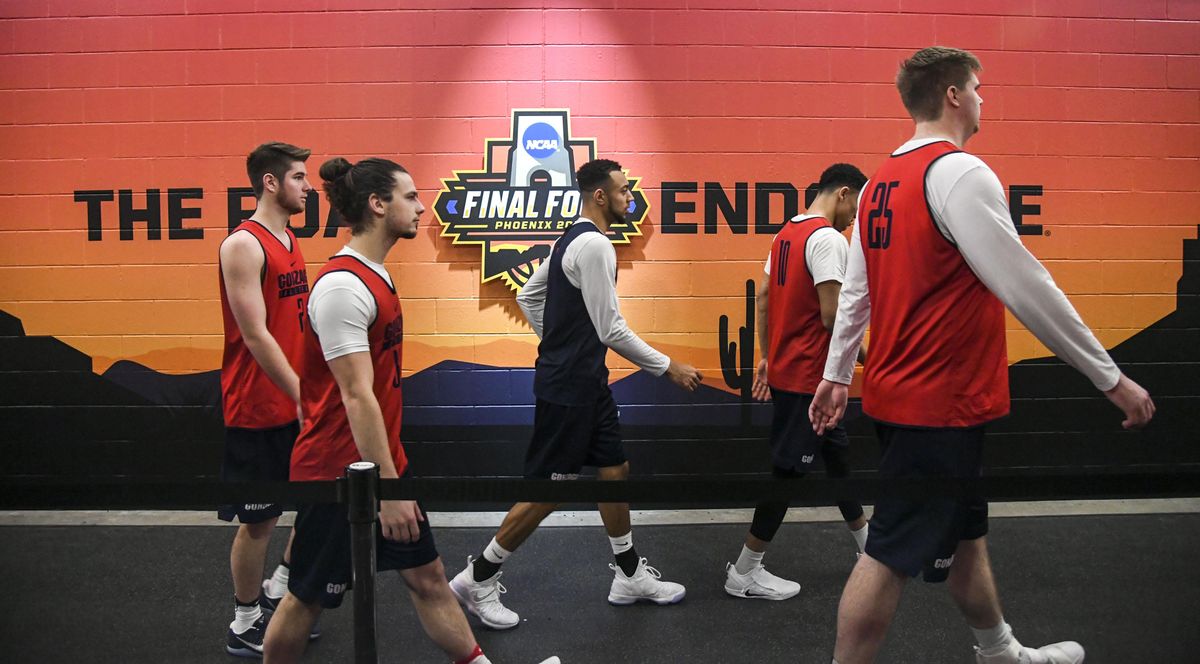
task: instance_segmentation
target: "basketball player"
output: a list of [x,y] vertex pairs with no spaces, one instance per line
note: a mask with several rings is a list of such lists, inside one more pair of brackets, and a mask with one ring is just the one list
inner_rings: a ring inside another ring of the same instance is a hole
[[[1014,229],[1000,181],[982,160],[961,150],[979,128],[981,103],[978,59],[966,51],[940,47],[921,49],[901,65],[897,81],[902,101],[916,124],[914,136],[892,153],[864,188],[826,367],[809,415],[818,434],[834,426],[843,414],[855,356],[869,319],[872,349],[864,373],[863,409],[874,421],[883,449],[879,474],[885,477],[977,477],[981,472],[985,425],[1009,412],[1008,361],[1005,343],[1005,306],[1058,356],[1089,378],[1125,414],[1124,427],[1139,428],[1152,418],[1155,406],[1146,391],[1122,374],[1043,267],[1022,245]],[[886,496],[876,502],[865,551],[848,580],[839,607],[835,662],[853,664],[875,660],[907,579],[923,572],[926,582],[948,581],[950,593],[977,639],[976,658],[982,664],[1079,663],[1085,650],[1070,640],[1035,649],[1022,646],[1004,620],[986,548],[987,504],[983,497],[918,501]]]
[[[693,391],[703,378],[693,367],[675,361],[650,347],[629,329],[617,306],[615,250],[605,233],[612,224],[622,222],[633,197],[620,164],[600,158],[584,164],[577,172],[577,185],[585,200],[580,216],[556,242],[549,258],[542,263],[518,296],[518,302],[540,340],[535,370],[534,389],[536,400],[534,431],[525,459],[525,477],[560,480],[576,479],[584,466],[595,466],[600,480],[625,480],[629,471],[620,436],[617,408],[609,388],[605,356],[610,347],[650,374],[663,375],[685,390]],[[451,588],[465,608],[492,629],[510,629],[519,623],[518,615],[501,604],[500,566],[557,506],[544,503],[519,503],[509,511],[495,536],[478,558],[469,558],[467,566],[451,582]],[[681,602],[686,592],[681,584],[661,581],[659,572],[638,555],[633,545],[628,503],[598,504],[615,559],[614,577],[607,600],[614,605],[627,605],[643,600],[662,605]]]
[[[290,216],[304,212],[310,186],[304,164],[311,151],[281,142],[261,144],[247,157],[247,170],[257,201],[255,213],[222,242],[219,254],[221,299],[225,340],[221,377],[226,442],[221,478],[233,481],[287,481],[290,454],[298,432],[299,381],[295,368],[299,363],[308,287],[305,262],[295,236],[287,227]],[[288,552],[269,580],[263,582],[263,569],[270,537],[282,508],[276,504],[242,504],[221,507],[218,514],[224,521],[240,520],[230,553],[236,610],[227,634],[226,652],[243,657],[261,658],[265,620],[286,587],[288,575]]]
[[[776,235],[764,270],[766,277],[758,292],[758,329],[763,356],[756,369],[753,391],[758,400],[773,399],[773,416],[770,439],[773,476],[784,478],[804,477],[820,453],[829,477],[845,477],[850,473],[846,458],[848,437],[840,425],[817,437],[807,416],[813,393],[821,379],[849,249],[842,233],[855,219],[858,195],[867,178],[853,164],[833,164],[820,175],[817,195],[806,214],[795,217]],[[801,585],[768,572],[762,562],[766,548],[780,528],[788,508],[788,501],[765,501],[757,504],[742,551],[734,564],[726,564],[725,592],[738,597],[781,601],[797,595]],[[867,537],[867,522],[860,503],[842,500],[837,504],[861,552]]]
[[[381,478],[398,478],[406,473],[408,462],[401,441],[403,315],[394,283],[383,262],[397,240],[415,238],[423,207],[411,176],[398,163],[373,157],[354,164],[338,157],[325,162],[320,170],[324,191],[351,231],[350,241],[326,264],[315,281],[308,307],[310,325],[304,338],[302,398],[304,421],[291,461],[292,481],[331,480],[343,475],[347,465],[364,459],[379,465]],[[334,503],[301,506],[297,517],[288,590],[268,627],[264,653],[268,662],[294,662],[302,655],[311,626],[324,608],[339,607],[352,581],[351,540],[345,505]],[[407,586],[424,631],[456,664],[488,664],[448,586],[444,569],[423,509],[416,501],[380,500],[376,555],[378,570],[397,570]],[[542,664],[557,664],[556,657]]]

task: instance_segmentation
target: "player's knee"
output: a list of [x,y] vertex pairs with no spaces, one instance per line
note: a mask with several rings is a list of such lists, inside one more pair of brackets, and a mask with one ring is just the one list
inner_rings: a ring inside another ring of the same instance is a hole
[[623,480],[627,478],[629,473],[629,462],[627,461],[620,465],[600,468],[597,471],[598,478],[602,480]]
[[449,593],[449,587],[444,570],[439,559],[433,563],[411,570],[409,574],[404,575],[404,579],[410,591],[416,599],[423,601],[430,601]]

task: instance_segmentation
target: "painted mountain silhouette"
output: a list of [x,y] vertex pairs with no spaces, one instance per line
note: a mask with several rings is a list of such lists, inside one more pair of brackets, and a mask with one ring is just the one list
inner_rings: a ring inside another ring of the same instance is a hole
[[[222,439],[219,416],[215,422],[197,393],[170,405],[164,400],[171,390],[137,391],[92,372],[92,358],[50,336],[27,336],[19,319],[0,311],[0,423],[0,449],[6,475],[94,476],[192,476],[195,468],[207,468],[220,463],[220,447],[209,442]],[[166,377],[163,384],[180,384],[177,377]]]
[[[0,311],[0,448],[6,475],[113,475],[195,477],[216,475],[220,463],[222,439],[218,372],[169,376],[132,362],[118,362],[100,376],[91,371],[91,358],[52,337],[26,336],[19,319]],[[1055,358],[1028,360],[1010,366],[1013,414],[991,428],[988,465],[992,467],[1075,467],[1200,462],[1200,447],[1193,442],[1200,427],[1200,398],[1195,377],[1200,376],[1200,239],[1183,242],[1183,271],[1177,287],[1177,310],[1110,350],[1125,372],[1151,391],[1159,408],[1154,423],[1142,433],[1121,431],[1119,412],[1079,374]],[[405,379],[404,438],[415,467],[427,475],[518,475],[533,414],[532,369],[488,366],[446,360]],[[741,426],[741,397],[705,386],[690,394],[641,371],[613,383],[628,451],[638,474],[755,473],[763,471],[770,406],[754,404],[750,426]],[[869,468],[878,461],[871,424],[864,418],[849,422],[855,468]]]

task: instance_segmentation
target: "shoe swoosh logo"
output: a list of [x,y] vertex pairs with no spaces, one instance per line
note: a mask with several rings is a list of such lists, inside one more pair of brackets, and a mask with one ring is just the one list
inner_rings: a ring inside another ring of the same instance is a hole
[[235,634],[235,638],[240,642],[250,648],[257,651],[263,647],[261,645],[246,640],[239,635]]

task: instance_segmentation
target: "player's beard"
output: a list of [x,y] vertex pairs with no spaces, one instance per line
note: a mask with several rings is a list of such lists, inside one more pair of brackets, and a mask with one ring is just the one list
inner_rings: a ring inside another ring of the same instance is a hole
[[306,208],[306,198],[297,197],[281,196],[278,201],[280,205],[289,215],[295,215],[304,212]]
[[608,222],[609,226],[623,223],[625,219],[625,211],[617,212],[611,204],[606,209],[608,216]]

